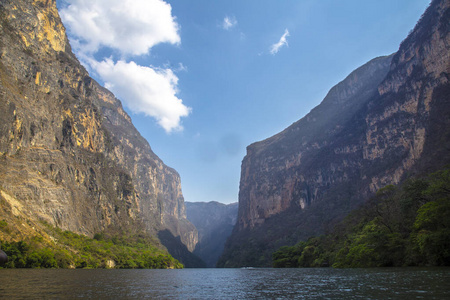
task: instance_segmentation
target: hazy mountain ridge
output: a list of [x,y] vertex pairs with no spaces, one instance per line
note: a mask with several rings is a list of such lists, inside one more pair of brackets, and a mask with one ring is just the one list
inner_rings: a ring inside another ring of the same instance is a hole
[[195,225],[198,231],[199,241],[193,253],[203,259],[208,267],[215,267],[218,259],[222,253],[226,240],[231,233],[237,219],[238,203],[226,204],[213,201],[209,202],[186,202],[186,210],[188,220]]
[[0,185],[2,218],[7,219],[9,224],[17,224],[22,236],[34,235],[40,228],[39,222],[43,221],[63,229],[92,236],[96,233],[107,231],[143,230],[156,237],[158,231],[168,230],[192,251],[198,240],[197,230],[187,219],[178,173],[165,165],[152,151],[147,141],[139,134],[118,99],[110,92],[94,81],[80,64],[72,52],[54,0],[1,1],[0,8],[1,21],[0,48]]
[[323,102],[306,116],[282,132],[266,140],[250,145],[242,165],[240,189],[238,222],[227,244],[218,265],[227,267],[252,265],[269,266],[271,252],[280,246],[295,243],[322,232],[341,218],[381,187],[390,184],[397,184],[410,175],[437,170],[450,162],[449,147],[450,136],[449,105],[450,86],[449,81],[449,29],[450,17],[448,1],[433,1],[412,32],[402,43],[395,56],[373,60],[352,73],[342,82],[330,90]]

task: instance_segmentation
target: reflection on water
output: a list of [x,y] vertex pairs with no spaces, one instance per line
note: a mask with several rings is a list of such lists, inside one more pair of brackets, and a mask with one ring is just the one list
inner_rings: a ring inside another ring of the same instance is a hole
[[80,298],[103,299],[260,299],[268,298],[273,299],[344,299],[450,299],[450,268],[405,268],[403,269],[195,269],[173,270],[17,270],[0,269],[0,299],[69,299]]

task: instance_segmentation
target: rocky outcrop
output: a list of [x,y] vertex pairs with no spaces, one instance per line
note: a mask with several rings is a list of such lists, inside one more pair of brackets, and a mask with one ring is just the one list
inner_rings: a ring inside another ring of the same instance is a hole
[[296,242],[322,232],[383,186],[398,183],[411,175],[436,170],[450,162],[450,123],[449,74],[450,70],[449,1],[433,1],[412,32],[402,43],[398,52],[393,56],[377,58],[353,72],[343,81],[331,89],[322,103],[302,119],[275,136],[249,146],[242,165],[239,199],[238,222],[227,244],[224,254],[219,262],[219,266],[270,265],[270,254],[277,247]]
[[2,211],[16,219],[45,221],[60,228],[91,236],[95,233],[108,230],[116,231],[121,229],[141,227],[156,237],[156,232],[167,229],[193,251],[197,242],[197,230],[187,219],[178,173],[164,164],[153,152],[147,141],[139,133],[117,98],[92,79],[73,54],[57,11],[55,0],[8,0],[0,2],[0,190]]
[[360,148],[356,141],[352,143],[346,143],[336,142],[337,138],[347,133],[348,127],[355,115],[371,98],[377,91],[378,86],[388,72],[392,56],[376,58],[351,73],[346,79],[331,89],[321,104],[313,110],[305,117],[282,132],[264,141],[250,145],[247,149],[247,154],[242,163],[241,180],[239,196],[239,209],[238,227],[242,229],[247,227],[252,228],[263,223],[269,217],[286,210],[295,205],[304,209],[324,195],[331,186],[345,180],[353,171],[361,166],[362,160],[349,157],[358,155]]
[[215,267],[218,260],[223,251],[226,239],[229,237],[235,224],[237,219],[238,203],[225,204],[213,201],[209,202],[186,202],[187,219],[196,226],[198,233],[199,241],[195,249],[194,254],[195,254],[205,261],[207,267]]

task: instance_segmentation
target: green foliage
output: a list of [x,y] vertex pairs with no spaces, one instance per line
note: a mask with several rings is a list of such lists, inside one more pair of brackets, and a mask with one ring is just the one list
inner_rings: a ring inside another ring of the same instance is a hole
[[3,230],[8,227],[8,225],[6,221],[4,220],[0,220],[0,229]]
[[417,217],[414,226],[415,231],[412,238],[414,244],[424,260],[433,265],[450,265],[450,199],[447,197],[430,202],[422,206],[418,211]]
[[287,246],[282,247],[272,255],[273,261],[273,267],[280,268],[310,267],[317,267],[328,266],[328,262],[329,260],[323,248],[324,241],[321,240],[321,238],[312,238],[305,242],[301,242],[296,245],[291,247]]
[[302,242],[292,247],[286,246],[282,247],[277,251],[273,253],[273,267],[277,268],[280,267],[288,268],[299,267],[299,266],[298,262],[303,251],[304,247],[306,243]]
[[[96,234],[94,239],[68,231],[63,231],[57,228],[53,228],[47,225],[57,243],[47,241],[41,236],[35,236],[27,241],[11,242],[1,242],[2,249],[8,256],[8,261],[4,267],[9,268],[106,268],[110,267],[121,268],[181,268],[184,266],[167,253],[155,247],[152,240],[148,237],[144,236],[115,236],[112,238],[108,238],[102,233]],[[109,262],[114,261],[113,267]]]
[[306,242],[301,242],[294,246],[286,246],[273,253],[272,258],[274,267],[317,267],[331,265],[335,267],[378,267],[415,265],[450,266],[450,168],[433,174],[424,179],[408,180],[400,188],[391,185],[379,190],[364,206],[352,213],[338,225],[336,230],[328,235],[310,239]]
[[4,220],[0,220],[0,231],[7,234],[10,234],[11,230],[9,226],[8,227],[8,223]]

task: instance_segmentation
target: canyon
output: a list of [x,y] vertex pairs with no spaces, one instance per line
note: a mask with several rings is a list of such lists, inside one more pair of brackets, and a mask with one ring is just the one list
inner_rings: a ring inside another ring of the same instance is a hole
[[273,251],[284,245],[293,245],[302,240],[330,231],[336,223],[386,185],[397,184],[412,176],[417,176],[438,170],[450,163],[450,81],[450,43],[449,30],[450,18],[449,1],[433,1],[395,54],[374,59],[357,69],[341,82],[332,88],[322,102],[307,115],[281,132],[267,139],[248,146],[241,170],[238,219],[218,264],[221,267],[270,266]]
[[54,0],[4,0],[0,5],[0,219],[8,230],[0,230],[0,240],[11,242],[39,237],[51,243],[59,243],[46,228],[52,227],[90,237],[144,236],[188,267],[222,267],[271,266],[271,254],[281,246],[294,244],[333,229],[334,225],[386,185],[399,184],[408,179],[439,170],[450,163],[450,36],[450,3],[446,0],[434,0],[395,54],[375,58],[352,72],[341,82],[332,88],[322,102],[308,114],[278,134],[250,145],[242,162],[238,204],[202,203],[185,203],[179,173],[165,164],[153,151],[148,141],[138,132],[119,99],[92,78],[73,53]]
[[205,262],[207,267],[215,267],[218,260],[223,251],[226,240],[230,235],[237,220],[238,203],[225,204],[213,201],[209,202],[186,202],[186,209],[187,219],[198,229],[198,240],[199,240],[193,253],[199,257]]

